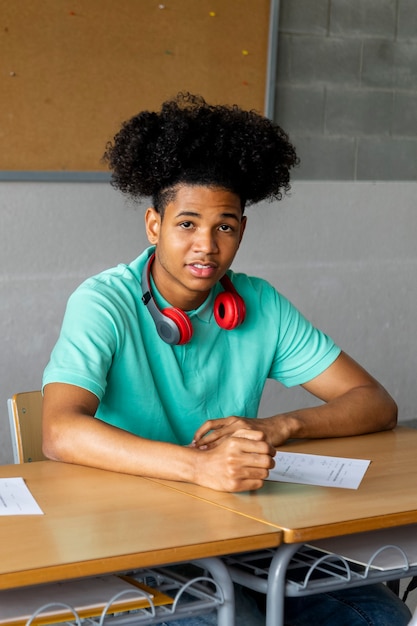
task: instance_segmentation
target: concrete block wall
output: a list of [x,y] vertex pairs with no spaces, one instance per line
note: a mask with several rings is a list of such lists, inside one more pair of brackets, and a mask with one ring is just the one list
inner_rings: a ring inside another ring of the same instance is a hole
[[277,74],[274,118],[289,134],[299,153],[301,164],[293,176],[298,179],[325,180],[417,180],[417,0],[281,0],[280,5]]

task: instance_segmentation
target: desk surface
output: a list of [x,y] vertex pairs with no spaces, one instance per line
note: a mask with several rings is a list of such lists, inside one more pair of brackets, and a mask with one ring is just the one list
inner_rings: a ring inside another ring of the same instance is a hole
[[47,461],[20,465],[0,466],[0,477],[22,476],[45,515],[15,516],[0,516],[0,589],[178,562],[279,545],[281,533],[277,529],[230,511],[223,511],[211,504],[142,478],[71,465]]
[[370,459],[371,463],[358,489],[354,490],[272,482],[267,481],[262,489],[256,492],[236,494],[218,492],[194,485],[169,481],[157,481],[195,497],[275,526],[283,531],[283,543],[307,542],[316,539],[408,524],[417,522],[417,430],[399,427],[393,431],[347,438],[297,441],[286,444],[282,449],[286,451],[364,459]]

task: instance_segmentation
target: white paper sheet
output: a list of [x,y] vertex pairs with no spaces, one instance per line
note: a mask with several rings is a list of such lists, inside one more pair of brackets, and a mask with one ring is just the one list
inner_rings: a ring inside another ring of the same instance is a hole
[[340,488],[357,489],[370,463],[369,460],[352,459],[339,457],[325,456],[278,451],[275,457],[275,468],[270,470],[268,480],[283,482],[287,482]]
[[0,478],[0,516],[15,515],[34,515],[44,514],[40,508],[30,492],[22,477],[14,477],[12,478]]

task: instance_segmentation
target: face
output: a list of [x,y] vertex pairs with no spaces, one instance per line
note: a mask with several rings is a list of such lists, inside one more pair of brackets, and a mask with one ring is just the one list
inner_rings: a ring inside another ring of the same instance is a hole
[[222,188],[188,185],[180,185],[172,201],[166,205],[163,217],[153,207],[147,210],[145,218],[147,234],[150,243],[156,245],[155,258],[152,268],[153,279],[161,295],[173,306],[186,310],[195,309],[203,303],[212,287],[216,284],[229,268],[239,247],[247,220],[242,214],[241,201],[237,195]]

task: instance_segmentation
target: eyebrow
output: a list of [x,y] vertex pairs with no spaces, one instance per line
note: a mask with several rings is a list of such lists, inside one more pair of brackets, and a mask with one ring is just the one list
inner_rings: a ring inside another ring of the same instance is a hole
[[[177,219],[179,217],[194,217],[201,218],[202,214],[197,212],[191,211],[187,211],[183,210],[185,211],[181,211],[176,215]],[[238,216],[234,213],[229,213],[225,212],[221,214],[221,217],[226,218],[230,218],[235,220],[240,223],[240,220]]]

